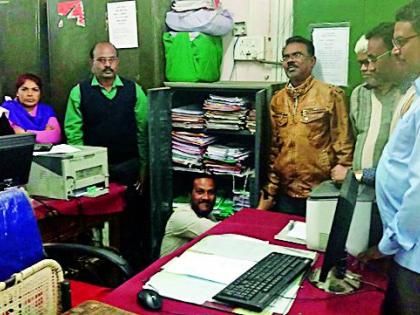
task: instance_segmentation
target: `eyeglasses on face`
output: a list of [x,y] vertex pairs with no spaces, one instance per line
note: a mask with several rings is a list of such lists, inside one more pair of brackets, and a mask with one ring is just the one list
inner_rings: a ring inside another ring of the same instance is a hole
[[95,60],[95,61],[100,63],[103,64],[107,64],[109,62],[111,64],[112,64],[118,61],[119,60],[118,57],[110,57],[108,58],[104,57],[100,57],[96,59]]
[[392,44],[393,44],[395,48],[400,49],[409,42],[409,40],[416,37],[420,35],[420,34],[414,34],[414,35],[406,37],[399,37],[392,39]]
[[368,55],[367,60],[370,63],[375,63],[382,58],[386,56],[389,56],[391,52],[390,50],[388,51],[387,51],[380,55],[376,56],[372,55]]
[[293,52],[295,53],[283,55],[283,59],[280,61],[283,63],[288,62],[290,60],[301,60],[305,57],[309,57],[308,56],[303,54],[304,53],[298,52]]

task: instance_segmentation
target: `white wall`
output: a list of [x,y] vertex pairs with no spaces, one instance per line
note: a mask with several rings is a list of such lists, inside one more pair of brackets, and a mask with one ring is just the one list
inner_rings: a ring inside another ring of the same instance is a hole
[[[281,51],[285,40],[292,35],[293,17],[293,0],[223,0],[223,7],[231,12],[235,22],[245,22],[247,32],[246,36],[265,38],[265,52],[262,59],[267,61],[278,62],[281,60]],[[287,81],[280,65],[266,64],[253,60],[234,60],[234,50],[238,40],[232,33],[223,38],[224,53],[221,80],[244,81],[265,81],[269,82],[280,81]]]

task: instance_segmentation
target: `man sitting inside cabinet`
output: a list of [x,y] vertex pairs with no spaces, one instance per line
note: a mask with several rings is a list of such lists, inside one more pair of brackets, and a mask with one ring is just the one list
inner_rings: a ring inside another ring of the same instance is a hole
[[191,200],[188,206],[179,208],[173,212],[168,221],[166,227],[165,232],[161,246],[160,256],[164,256],[174,251],[183,245],[217,224],[215,217],[211,213],[215,204],[216,196],[216,188],[214,179],[207,175],[200,175],[194,179],[191,195]]

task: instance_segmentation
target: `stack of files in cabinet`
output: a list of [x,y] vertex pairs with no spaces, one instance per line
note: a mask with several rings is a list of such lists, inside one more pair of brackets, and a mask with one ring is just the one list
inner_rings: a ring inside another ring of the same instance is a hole
[[208,99],[204,103],[203,107],[206,111],[205,115],[206,127],[207,129],[228,130],[239,130],[244,129],[247,111],[247,107],[246,100],[242,98],[238,97],[226,97],[214,95],[210,95]]
[[172,4],[172,9],[179,12],[182,11],[186,11],[200,9],[204,8],[209,9],[215,9],[219,8],[220,0],[174,0]]
[[234,206],[233,211],[236,212],[242,209],[243,208],[249,208],[251,207],[250,200],[250,193],[247,191],[233,191],[233,202]]
[[172,125],[173,127],[189,129],[204,129],[204,113],[202,110],[200,105],[192,104],[190,105],[186,105],[179,107],[174,108],[171,110],[172,114]]
[[198,172],[204,172],[203,161],[203,156],[205,152],[207,145],[216,141],[216,137],[207,135],[202,133],[193,133],[189,132],[173,131],[172,134],[172,160],[174,164],[173,167],[174,170],[180,170]]
[[249,111],[248,114],[246,121],[246,128],[253,134],[255,133],[256,129],[256,111],[257,110],[253,109]]
[[209,145],[204,156],[204,164],[206,168],[210,172],[216,174],[224,174],[239,175],[246,171],[246,165],[243,163],[249,158],[250,152],[247,148],[234,145],[225,145],[217,144],[215,145]]

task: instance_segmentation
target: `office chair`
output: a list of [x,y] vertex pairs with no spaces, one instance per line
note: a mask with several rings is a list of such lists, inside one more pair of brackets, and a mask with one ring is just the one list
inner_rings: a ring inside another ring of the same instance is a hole
[[[20,274],[24,274],[26,279],[31,271],[39,269],[38,263],[47,257],[56,260],[55,270],[60,269],[60,273],[66,278],[87,282],[92,284],[114,288],[132,276],[133,272],[129,264],[120,256],[116,253],[102,248],[77,244],[62,244],[58,243],[42,245],[41,238],[31,204],[22,189],[14,188],[0,192],[0,253],[0,281],[4,280],[3,289],[0,285],[1,294],[10,294],[4,290],[8,289],[10,284],[17,284],[16,279],[21,279]],[[71,305],[69,296],[67,296],[63,310]],[[58,282],[62,282],[63,276],[60,276]],[[21,296],[25,300],[22,304],[26,303],[26,296]],[[66,292],[61,294],[65,296]]]

